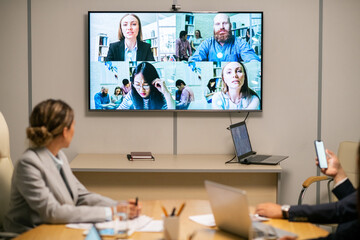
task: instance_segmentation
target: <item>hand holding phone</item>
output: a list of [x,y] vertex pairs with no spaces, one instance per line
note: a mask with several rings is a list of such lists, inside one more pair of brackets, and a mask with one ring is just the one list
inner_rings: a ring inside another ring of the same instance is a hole
[[323,141],[319,140],[315,140],[314,143],[315,143],[315,147],[317,156],[319,163],[319,167],[322,168],[328,168],[327,159],[324,146]]

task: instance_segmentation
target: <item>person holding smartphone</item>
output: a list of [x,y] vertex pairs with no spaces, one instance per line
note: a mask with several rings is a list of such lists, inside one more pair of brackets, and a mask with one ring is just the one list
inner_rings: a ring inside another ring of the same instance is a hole
[[[333,177],[334,181],[334,187],[333,192],[340,201],[336,202],[316,205],[282,205],[284,206],[272,203],[267,203],[259,204],[256,208],[255,213],[265,217],[290,219],[288,221],[303,221],[315,223],[321,223],[325,224],[332,223],[340,223],[336,233],[328,235],[325,239],[358,239],[360,235],[359,213],[357,209],[357,197],[358,193],[349,180],[336,155],[331,151],[326,149],[328,168],[321,168],[321,172],[328,176]],[[340,238],[344,234],[348,234],[351,233],[350,237]],[[359,166],[360,147],[359,145],[358,152],[358,164]],[[316,165],[320,164],[316,158]],[[284,239],[295,239],[290,237]]]

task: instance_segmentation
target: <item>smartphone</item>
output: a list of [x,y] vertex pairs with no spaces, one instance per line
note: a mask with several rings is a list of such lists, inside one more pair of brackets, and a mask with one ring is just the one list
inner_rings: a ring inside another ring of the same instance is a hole
[[319,167],[322,168],[328,168],[326,155],[323,141],[319,140],[315,140],[314,142],[315,144],[315,148],[317,156],[319,163]]

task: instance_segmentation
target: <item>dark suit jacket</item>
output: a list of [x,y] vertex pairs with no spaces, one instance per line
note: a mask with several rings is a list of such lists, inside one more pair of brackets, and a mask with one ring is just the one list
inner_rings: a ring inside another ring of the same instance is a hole
[[337,229],[335,233],[330,234],[327,236],[323,238],[319,238],[316,240],[359,240],[360,238],[360,224],[359,220],[354,220],[352,221],[340,224]]
[[350,181],[347,178],[347,180],[335,188],[333,192],[340,201],[326,204],[312,205],[305,205],[291,206],[289,210],[289,221],[306,221],[314,223],[342,223],[350,221],[357,220],[358,216],[357,207],[357,200],[356,191]]
[[[111,43],[109,49],[108,54],[106,58],[106,61],[124,61],[125,57],[125,39],[114,43]],[[154,57],[149,44],[142,41],[137,41],[137,55],[136,60],[139,61],[155,61]]]
[[97,194],[89,192],[77,179],[73,174],[64,153],[59,150],[58,157],[63,160],[63,169],[70,188],[73,194],[72,198],[53,160],[45,148],[40,148],[32,150],[27,150],[17,162],[14,169],[12,183],[10,209],[5,218],[3,224],[6,231],[21,233],[44,223],[55,223],[88,222],[101,222],[106,220],[105,206],[115,206],[117,202]]
[[333,192],[340,201],[328,204],[312,205],[313,206],[308,205],[292,206],[289,210],[289,221],[308,221],[314,223],[339,223],[338,227],[335,233],[330,234],[323,238],[319,238],[316,240],[345,240],[360,239],[360,225],[357,208],[357,193],[350,181],[347,178],[347,180],[334,189]]

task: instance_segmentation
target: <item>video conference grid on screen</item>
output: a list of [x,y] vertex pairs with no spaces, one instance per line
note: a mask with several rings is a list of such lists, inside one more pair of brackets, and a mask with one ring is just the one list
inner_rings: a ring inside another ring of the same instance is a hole
[[262,30],[263,14],[259,12],[205,13],[175,12],[89,12],[89,110],[113,111],[124,110],[181,110],[220,111],[260,111],[262,107]]

